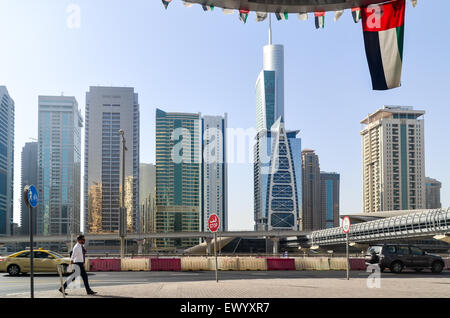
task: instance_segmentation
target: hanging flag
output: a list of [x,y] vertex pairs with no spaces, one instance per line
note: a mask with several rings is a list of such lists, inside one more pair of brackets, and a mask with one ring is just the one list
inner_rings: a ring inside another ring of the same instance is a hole
[[231,14],[235,11],[233,9],[229,9],[223,8],[222,11],[223,9],[223,13],[229,15],[227,14]]
[[288,20],[288,13],[285,12],[285,13],[276,12],[275,14],[278,21],[281,20]]
[[298,19],[302,21],[304,21],[308,19],[308,14],[306,13],[298,13]]
[[267,17],[267,12],[256,12],[256,21],[259,22],[264,21]]
[[193,3],[188,2],[184,1],[182,1],[185,7],[189,7],[188,8],[193,6]]
[[337,22],[342,15],[343,15],[344,11],[345,10],[337,10],[339,11],[335,11],[334,22]]
[[358,7],[351,9],[354,22],[357,23],[360,21],[361,17],[361,9]]
[[239,19],[245,23],[243,24],[245,24],[248,17],[249,11],[250,10],[246,10],[240,9],[239,12]]
[[166,10],[169,4],[172,0],[162,0],[163,6],[164,4],[164,6]]
[[214,10],[214,6],[212,5],[202,5],[203,10],[206,11],[212,11]]
[[315,23],[316,29],[323,28],[324,28],[325,20],[325,12],[316,12],[314,13],[315,19]]
[[417,5],[418,0],[411,0],[412,6],[415,8]]
[[395,88],[401,85],[402,62],[403,54],[405,10],[405,0],[395,0],[385,4],[369,6],[362,10],[362,19],[365,47],[368,64],[372,80],[373,90],[385,90]]

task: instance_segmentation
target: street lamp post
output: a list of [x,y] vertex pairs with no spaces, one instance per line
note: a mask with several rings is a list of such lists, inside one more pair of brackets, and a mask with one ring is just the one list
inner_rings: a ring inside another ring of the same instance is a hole
[[120,248],[120,256],[122,260],[124,256],[124,246],[126,231],[126,219],[125,196],[125,151],[127,151],[126,143],[124,135],[124,130],[120,128],[119,133],[121,135],[122,143],[122,184],[121,203],[120,214],[119,218],[120,222],[119,226],[120,242],[121,247]]

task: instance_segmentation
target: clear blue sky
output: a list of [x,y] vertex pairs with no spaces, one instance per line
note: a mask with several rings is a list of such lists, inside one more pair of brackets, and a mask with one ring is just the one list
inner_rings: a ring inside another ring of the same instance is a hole
[[[20,151],[29,137],[37,138],[37,96],[49,94],[76,96],[84,115],[85,93],[91,85],[133,86],[139,94],[141,110],[141,162],[154,162],[154,119],[156,106],[168,111],[200,112],[211,115],[228,113],[230,127],[248,128],[255,126],[255,82],[262,65],[262,48],[267,42],[267,22],[257,23],[253,12],[245,25],[239,21],[237,13],[225,16],[218,7],[212,12],[204,12],[198,4],[186,9],[179,0],[174,0],[166,12],[160,0],[1,0],[0,5],[0,85],[6,85],[16,104],[15,199],[15,220],[19,221],[20,179]],[[450,134],[447,126],[450,115],[449,73],[450,69],[448,31],[450,27],[450,2],[446,0],[421,0],[414,10],[407,0],[403,84],[401,88],[385,92],[372,92],[364,50],[361,25],[354,23],[348,10],[337,23],[333,23],[333,13],[327,13],[325,29],[315,30],[312,16],[308,21],[299,21],[295,15],[290,15],[288,21],[273,21],[273,43],[285,44],[285,110],[286,124],[289,129],[300,129],[304,148],[314,148],[319,156],[322,170],[339,172],[341,176],[341,213],[361,212],[361,154],[360,119],[384,105],[406,105],[425,110],[426,175],[443,181],[442,204],[450,207]],[[253,229],[253,166],[232,164],[229,170],[229,229]],[[72,30],[67,27],[67,5],[77,3],[81,9],[81,28]]]

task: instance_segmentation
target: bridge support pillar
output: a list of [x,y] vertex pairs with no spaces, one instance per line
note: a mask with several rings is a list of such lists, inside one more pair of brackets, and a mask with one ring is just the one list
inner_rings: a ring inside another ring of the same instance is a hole
[[275,256],[279,254],[279,240],[281,240],[277,237],[272,237],[271,239],[273,243],[273,255]]
[[144,240],[137,240],[138,248],[138,255],[142,255],[143,250],[143,246]]
[[213,238],[204,238],[207,245],[206,251],[206,255],[209,255],[207,256],[211,255],[211,251],[212,243],[211,245],[212,239]]

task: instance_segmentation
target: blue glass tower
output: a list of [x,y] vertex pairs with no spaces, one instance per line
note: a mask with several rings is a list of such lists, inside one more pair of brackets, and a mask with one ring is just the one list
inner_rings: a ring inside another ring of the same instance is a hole
[[14,162],[14,127],[15,105],[5,86],[0,86],[0,235],[12,235],[13,213],[13,194]]

